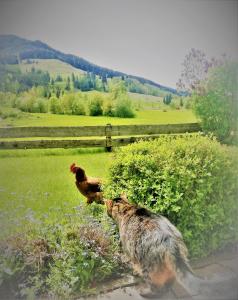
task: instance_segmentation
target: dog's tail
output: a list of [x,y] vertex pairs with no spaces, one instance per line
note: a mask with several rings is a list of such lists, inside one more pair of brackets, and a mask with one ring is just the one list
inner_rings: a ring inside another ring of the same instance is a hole
[[179,243],[179,244],[176,255],[176,278],[179,284],[186,290],[188,294],[193,295],[197,295],[200,293],[201,287],[204,282],[204,279],[197,275],[196,275],[194,271],[190,265],[187,256],[187,250],[186,246],[182,243]]

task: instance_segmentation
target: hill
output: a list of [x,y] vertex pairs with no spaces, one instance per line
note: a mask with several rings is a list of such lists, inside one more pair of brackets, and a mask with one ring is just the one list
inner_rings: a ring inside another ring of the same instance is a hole
[[72,75],[73,72],[75,76],[76,76],[84,74],[85,72],[70,65],[64,62],[54,59],[34,59],[30,60],[25,60],[21,62],[20,67],[21,71],[24,72],[28,71],[29,72],[32,68],[33,67],[36,69],[38,69],[49,73],[51,77],[55,77],[58,75],[60,75],[64,77],[67,77]]
[[80,57],[70,54],[66,54],[52,48],[46,44],[38,40],[32,41],[13,35],[0,35],[0,63],[5,64],[17,64],[23,60],[32,59],[55,59],[68,64],[75,68],[83,71],[92,73],[101,77],[104,78],[123,77],[132,81],[133,82],[138,82],[143,85],[147,85],[147,87],[154,87],[159,89],[165,92],[170,93],[177,94],[177,90],[167,87],[163,86],[157,83],[147,79],[140,77],[131,75],[121,72],[98,66]]

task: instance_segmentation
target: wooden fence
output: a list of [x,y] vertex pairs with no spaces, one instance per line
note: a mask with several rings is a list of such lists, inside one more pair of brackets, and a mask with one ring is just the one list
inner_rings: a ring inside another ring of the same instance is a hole
[[[69,127],[18,127],[0,128],[0,149],[11,149],[46,148],[61,148],[84,147],[105,147],[109,150],[113,147],[125,145],[136,141],[140,139],[150,139],[157,138],[162,134],[173,134],[192,133],[201,131],[200,125],[197,123],[189,123],[185,124],[177,124],[155,125],[124,125],[112,126],[110,123],[105,126],[91,126]],[[58,138],[71,138],[69,139],[49,139],[49,137]],[[28,138],[27,140],[18,140],[14,138]],[[36,140],[29,140],[29,138],[37,138]],[[91,139],[84,139],[88,137]]]

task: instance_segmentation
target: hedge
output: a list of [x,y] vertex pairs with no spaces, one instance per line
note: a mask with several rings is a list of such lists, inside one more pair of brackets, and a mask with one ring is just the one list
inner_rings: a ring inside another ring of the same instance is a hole
[[237,148],[220,145],[215,138],[198,135],[185,135],[174,137],[162,137],[153,141],[142,141],[122,148],[117,151],[110,169],[109,181],[105,187],[106,197],[116,197],[122,192],[126,193],[131,202],[137,203],[165,216],[180,229],[183,235],[192,257],[199,257],[207,255],[215,250],[220,248],[228,243],[238,240],[238,204],[237,200],[238,190],[238,163]]

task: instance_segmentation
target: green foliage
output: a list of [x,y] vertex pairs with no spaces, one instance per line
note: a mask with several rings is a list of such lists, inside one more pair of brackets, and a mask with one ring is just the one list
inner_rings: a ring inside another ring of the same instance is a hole
[[193,96],[193,107],[196,114],[201,120],[201,126],[205,132],[212,132],[222,142],[230,144],[238,142],[238,63],[226,63],[221,66],[213,68],[210,72],[207,80],[200,84],[199,88],[196,91]]
[[50,80],[50,76],[48,72],[44,72],[40,70],[35,70],[35,68],[32,68],[29,72],[23,73],[21,71],[19,67],[12,68],[7,65],[0,64],[0,90],[4,92],[10,92],[17,93],[28,90],[29,89],[35,86],[46,86],[49,84]]
[[122,96],[118,99],[117,99],[115,107],[114,116],[121,118],[131,118],[135,117],[135,114],[132,108],[132,105],[130,100],[127,95],[126,96]]
[[103,111],[103,115],[106,116],[113,117],[114,115],[114,109],[113,102],[111,101],[105,101]]
[[80,93],[66,93],[68,94],[64,94],[60,100],[60,103],[62,111],[64,114],[83,115],[85,114],[84,102],[84,98],[82,94]]
[[16,106],[16,102],[17,98],[16,94],[9,92],[3,93],[5,92],[0,92],[0,107],[5,106],[9,106],[9,103],[11,107],[15,108]]
[[96,92],[95,92],[91,94],[90,95],[90,101],[88,106],[89,110],[89,115],[92,116],[99,116],[103,115],[103,107],[102,109],[103,102],[103,98],[101,94]]
[[221,146],[215,139],[198,135],[192,136],[186,135],[182,137],[163,137],[154,141],[141,142],[121,148],[117,153],[110,169],[110,179],[105,188],[108,197],[115,197],[125,191],[130,201],[137,203],[164,215],[179,228],[183,235],[192,257],[204,256],[230,242],[238,240],[238,205],[237,200],[238,184],[237,180],[238,170],[237,166],[238,160],[237,149]]
[[109,86],[109,90],[111,97],[112,100],[115,100],[126,94],[126,90],[125,83],[121,80],[117,78],[115,78],[111,80]]
[[181,96],[180,101],[180,107],[183,107],[184,105],[183,98]]
[[112,104],[112,108],[109,107],[109,113],[111,109],[111,111],[113,116],[121,118],[132,118],[135,116],[134,111],[133,111],[131,102],[127,94],[127,93],[124,81],[116,79],[113,79],[110,83],[109,88],[110,94],[112,101],[111,106]]
[[170,94],[168,94],[164,96],[163,101],[164,104],[169,105],[171,103],[172,99],[172,95]]
[[79,77],[73,77],[73,85],[75,89],[79,89],[82,91],[98,90],[102,90],[102,81],[98,78],[96,78],[96,75],[92,73],[88,73],[85,75],[83,75],[78,78]]
[[53,114],[61,114],[62,112],[61,106],[60,104],[60,100],[53,96],[53,98],[52,96],[49,100],[49,111]]
[[103,213],[103,208],[94,206],[87,208],[81,205],[72,209],[57,222],[49,220],[47,214],[40,219],[35,219],[31,214],[31,221],[27,223],[28,231],[20,234],[8,239],[1,247],[0,266],[0,287],[9,286],[13,280],[19,284],[14,284],[14,291],[18,296],[25,297],[33,296],[33,298],[40,294],[46,294],[52,297],[59,297],[64,299],[68,299],[80,293],[92,291],[96,284],[117,271],[119,266],[118,243],[115,237],[115,228],[110,220]]
[[14,102],[15,103],[11,105],[14,107],[18,107],[21,111],[33,113],[46,113],[48,110],[48,104],[46,99],[42,97],[42,90],[40,87],[36,88],[35,87],[26,92],[25,92],[18,97]]

